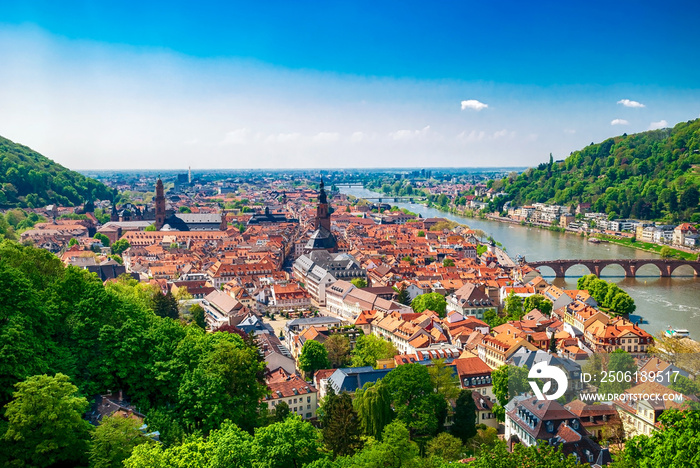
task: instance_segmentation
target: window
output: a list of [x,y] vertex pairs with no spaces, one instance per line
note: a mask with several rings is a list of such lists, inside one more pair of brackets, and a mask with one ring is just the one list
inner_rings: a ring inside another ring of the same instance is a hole
[[310,409],[311,409],[311,405],[307,405],[307,410]]
[[311,402],[311,398],[309,395],[307,398],[307,403],[310,403]]

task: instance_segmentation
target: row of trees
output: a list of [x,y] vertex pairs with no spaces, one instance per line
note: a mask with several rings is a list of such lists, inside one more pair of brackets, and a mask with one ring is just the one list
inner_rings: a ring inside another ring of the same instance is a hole
[[582,290],[587,290],[600,306],[608,310],[613,315],[620,315],[632,313],[637,309],[633,299],[624,291],[615,284],[599,279],[593,273],[582,277],[577,280],[577,289]]

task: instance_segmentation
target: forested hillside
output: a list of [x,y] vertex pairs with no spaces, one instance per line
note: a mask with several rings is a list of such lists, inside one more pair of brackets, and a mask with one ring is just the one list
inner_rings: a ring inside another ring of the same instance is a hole
[[629,218],[700,222],[700,212],[698,208],[700,179],[700,119],[677,124],[673,129],[654,130],[637,134],[614,137],[597,144],[592,144],[572,154],[562,162],[551,162],[527,170],[523,174],[493,182],[493,187],[507,192],[514,204],[519,206],[536,202],[551,203],[570,206],[580,203],[591,203],[591,211],[607,213],[611,218]]
[[93,201],[97,199],[111,199],[113,196],[109,188],[97,181],[86,177],[76,172],[71,171],[25,146],[13,142],[0,136],[0,208],[21,207],[35,208],[51,204],[57,204],[61,206],[75,206],[87,201]]

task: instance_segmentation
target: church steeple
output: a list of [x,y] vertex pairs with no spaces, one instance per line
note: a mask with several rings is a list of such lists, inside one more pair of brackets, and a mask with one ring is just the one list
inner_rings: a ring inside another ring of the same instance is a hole
[[326,193],[324,188],[324,184],[323,179],[321,179],[320,188],[319,199],[319,203],[317,209],[316,221],[315,225],[316,229],[324,228],[330,232],[330,211]]
[[156,214],[155,217],[155,224],[156,230],[161,230],[165,222],[166,209],[163,183],[159,176],[156,186],[155,209]]

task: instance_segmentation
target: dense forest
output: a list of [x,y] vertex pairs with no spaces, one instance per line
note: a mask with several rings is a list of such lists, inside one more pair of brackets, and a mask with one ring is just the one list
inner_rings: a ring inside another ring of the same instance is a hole
[[71,171],[25,146],[13,142],[0,136],[0,208],[24,207],[33,208],[41,207],[50,204],[56,204],[62,206],[75,206],[88,201],[112,199],[114,195],[110,189],[101,183],[75,172]]
[[626,134],[591,145],[573,153],[563,161],[544,163],[519,175],[514,175],[491,182],[494,189],[506,191],[515,205],[520,206],[537,202],[570,206],[580,203],[590,203],[592,211],[607,213],[610,218],[633,218],[673,222],[682,221],[700,222],[700,212],[698,208],[700,180],[700,119],[677,124],[674,128],[649,131],[631,135]]

